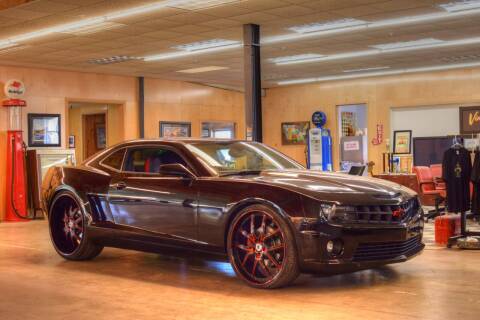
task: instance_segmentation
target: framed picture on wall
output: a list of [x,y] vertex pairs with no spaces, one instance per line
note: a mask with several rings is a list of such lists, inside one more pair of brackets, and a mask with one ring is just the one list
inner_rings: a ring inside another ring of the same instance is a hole
[[308,131],[310,128],[310,122],[306,121],[302,122],[285,122],[281,124],[282,145],[299,145],[306,144],[307,140]]
[[189,122],[166,122],[162,121],[159,123],[160,127],[160,131],[159,133],[160,137],[169,138],[176,137],[180,138],[187,137],[191,137],[191,123]]
[[475,106],[473,107],[460,107],[459,111],[460,115],[460,134],[475,134],[480,133],[480,106]]
[[398,131],[394,131],[394,138],[393,153],[396,154],[411,154],[411,150],[412,132],[411,130],[400,130]]
[[28,113],[28,143],[29,147],[57,147],[61,146],[61,121],[60,123],[61,115],[59,114],[42,114]]
[[105,149],[106,147],[106,128],[104,123],[98,123],[96,124],[95,125],[95,129],[96,145],[97,149]]

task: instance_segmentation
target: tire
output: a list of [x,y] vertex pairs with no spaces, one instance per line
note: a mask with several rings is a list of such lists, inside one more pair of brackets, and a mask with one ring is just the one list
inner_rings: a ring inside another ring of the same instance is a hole
[[271,289],[283,287],[292,283],[299,276],[299,263],[293,233],[286,220],[270,207],[263,205],[252,205],[239,212],[230,225],[227,240],[227,251],[230,262],[237,275],[252,287],[264,289]]
[[77,261],[86,260],[91,260],[100,254],[104,247],[95,243],[88,237],[88,230],[86,227],[86,219],[85,214],[75,195],[69,191],[62,191],[55,196],[51,204],[49,214],[49,225],[51,241],[57,253],[62,257],[68,260],[73,260]]

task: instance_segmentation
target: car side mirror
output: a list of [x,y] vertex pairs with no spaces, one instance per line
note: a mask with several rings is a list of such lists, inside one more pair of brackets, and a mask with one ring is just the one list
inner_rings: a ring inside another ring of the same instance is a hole
[[191,179],[195,177],[195,175],[187,168],[184,165],[177,163],[173,164],[170,164],[160,165],[159,170],[159,174],[163,176],[170,177],[181,177]]

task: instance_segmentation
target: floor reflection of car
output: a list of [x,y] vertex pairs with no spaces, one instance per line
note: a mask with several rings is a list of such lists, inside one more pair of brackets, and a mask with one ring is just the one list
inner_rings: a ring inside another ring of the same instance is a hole
[[107,246],[153,251],[164,246],[215,253],[228,257],[237,275],[252,286],[260,288],[273,288],[288,285],[302,272],[339,273],[405,261],[422,251],[423,213],[417,197],[411,190],[382,180],[331,173],[309,171],[293,160],[261,143],[227,140],[137,140],[120,144],[101,152],[77,167],[52,167],[43,182],[43,201],[48,214],[51,238],[56,251],[65,258],[71,260],[93,259]]

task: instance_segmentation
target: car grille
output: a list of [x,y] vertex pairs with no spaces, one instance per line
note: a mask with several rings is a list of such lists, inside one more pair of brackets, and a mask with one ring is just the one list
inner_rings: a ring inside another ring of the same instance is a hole
[[355,209],[355,213],[354,218],[356,223],[367,223],[371,224],[378,223],[399,223],[408,219],[409,218],[414,216],[418,211],[420,207],[419,203],[418,198],[415,197],[399,205],[381,205],[359,206],[354,207]]
[[357,248],[353,256],[353,261],[367,261],[384,260],[393,259],[399,256],[403,255],[408,256],[414,253],[417,248],[421,245],[421,236],[416,236],[405,241],[395,242],[373,243],[360,243]]

